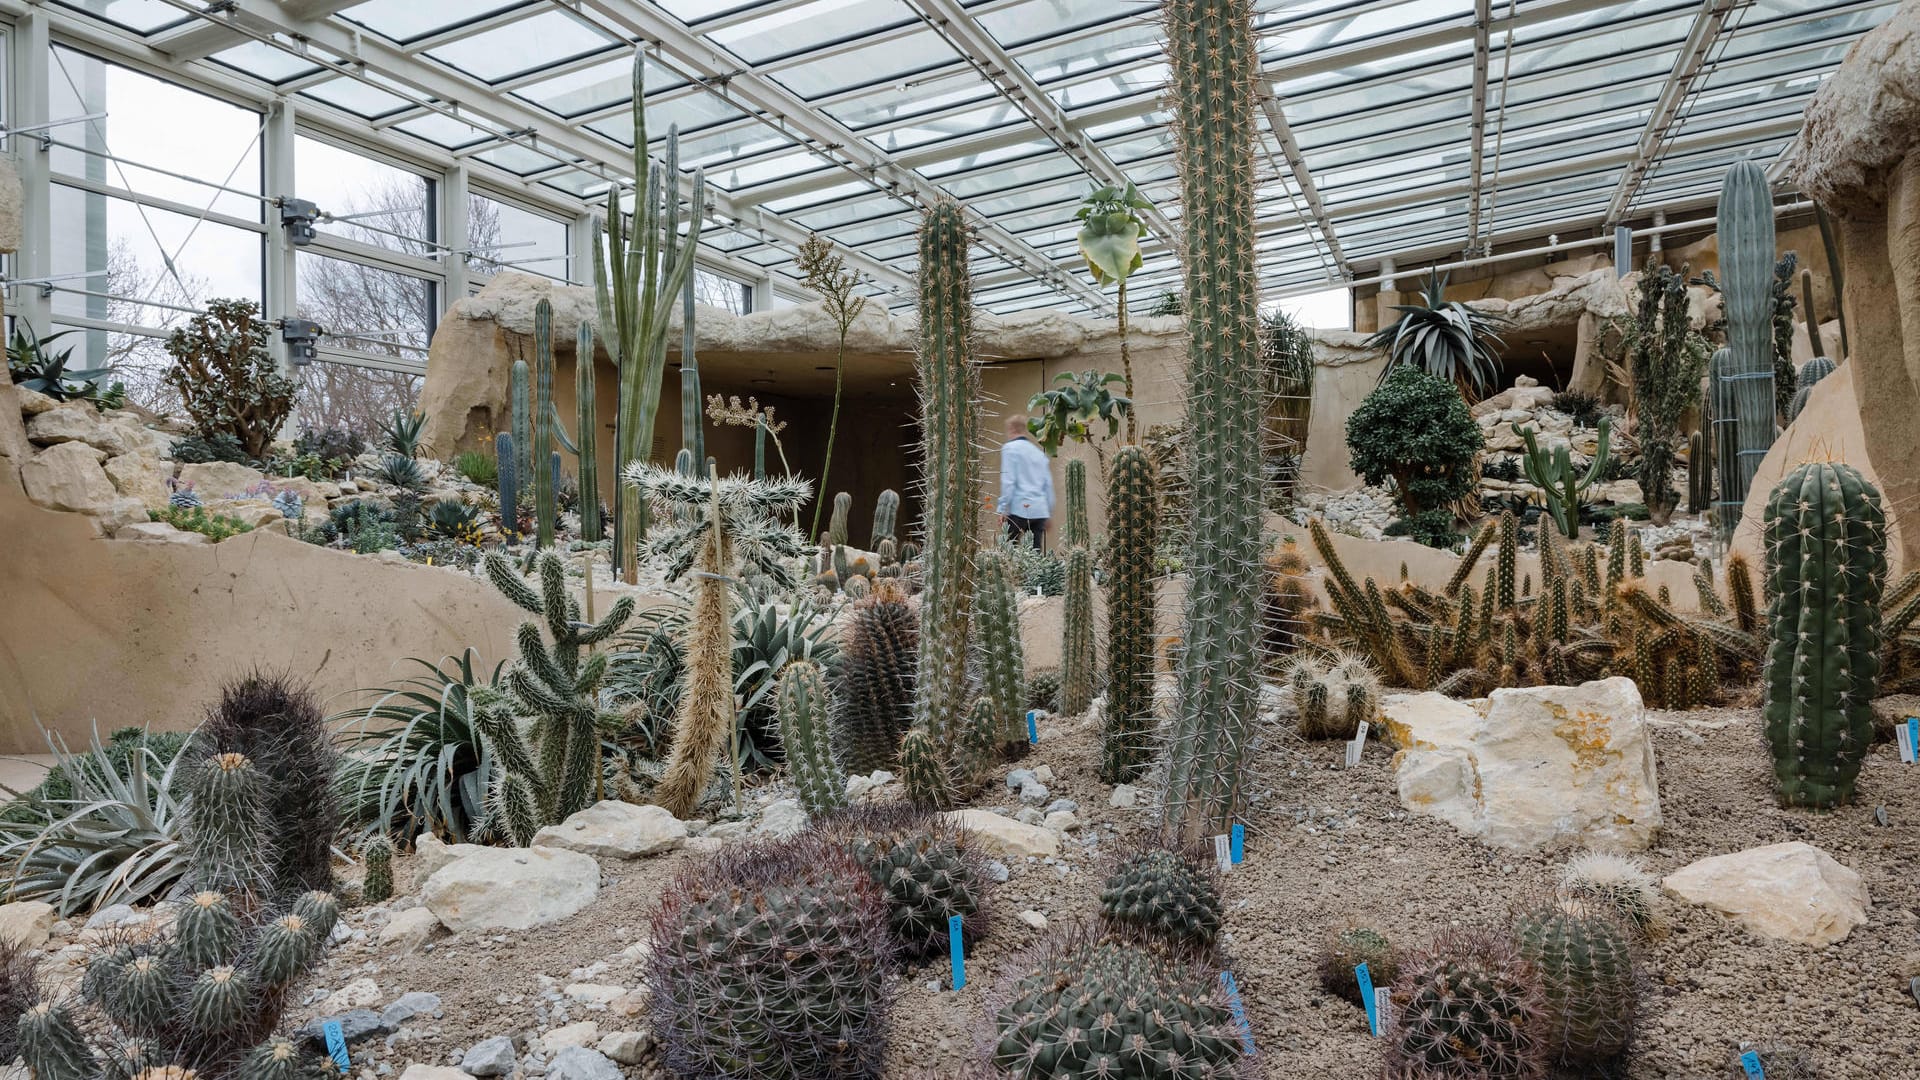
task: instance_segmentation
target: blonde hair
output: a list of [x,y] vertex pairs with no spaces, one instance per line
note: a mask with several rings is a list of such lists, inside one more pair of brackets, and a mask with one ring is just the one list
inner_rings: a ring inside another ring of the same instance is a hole
[[1013,414],[1006,417],[1003,424],[1004,430],[1008,435],[1016,437],[1026,436],[1029,432],[1027,417],[1023,414]]

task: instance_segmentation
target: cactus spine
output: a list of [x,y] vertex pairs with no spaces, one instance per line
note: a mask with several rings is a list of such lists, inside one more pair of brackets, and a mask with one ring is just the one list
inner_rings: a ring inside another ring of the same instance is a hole
[[1720,456],[1721,505],[1717,523],[1722,537],[1732,536],[1753,477],[1774,437],[1775,418],[1772,327],[1775,242],[1772,194],[1764,170],[1751,160],[1740,160],[1730,167],[1723,182],[1717,217],[1728,346],[1724,365],[1717,353],[1713,370],[1716,424],[1726,425],[1732,452]]
[[1086,546],[1073,546],[1066,554],[1066,581],[1063,617],[1062,678],[1060,712],[1069,716],[1085,713],[1091,706],[1096,679],[1096,661],[1092,598],[1092,557]]
[[1562,443],[1549,451],[1542,451],[1537,444],[1535,430],[1515,423],[1513,429],[1526,446],[1522,462],[1528,480],[1542,490],[1546,513],[1564,536],[1577,539],[1580,525],[1579,518],[1582,493],[1599,479],[1605,468],[1609,455],[1610,421],[1604,417],[1598,423],[1598,446],[1585,475],[1578,474],[1571,463],[1570,447]]
[[[940,765],[948,748],[956,747],[970,701],[967,680],[968,625],[972,600],[978,481],[977,430],[978,369],[974,355],[972,281],[967,267],[971,232],[958,205],[944,201],[927,209],[920,232],[918,380],[922,406],[922,468],[926,486],[919,666],[913,720],[924,739],[923,753]],[[914,790],[913,783],[930,784],[943,769],[908,769],[903,747],[903,778],[916,802],[938,805],[952,796],[946,784]]]
[[1136,780],[1148,763],[1149,750],[1145,740],[1151,725],[1155,599],[1152,574],[1158,515],[1153,462],[1140,446],[1124,446],[1116,453],[1109,472],[1107,510],[1108,543],[1107,618],[1107,698],[1102,735],[1101,775],[1109,784]]
[[499,514],[502,533],[511,538],[517,530],[518,474],[517,461],[513,438],[508,432],[496,433],[495,440]]
[[390,839],[383,835],[377,835],[367,842],[363,849],[362,855],[365,871],[362,889],[363,898],[367,903],[378,904],[390,899],[393,894],[392,861],[394,850]]
[[979,643],[981,681],[993,712],[999,745],[1016,748],[1026,745],[1023,717],[1025,694],[1024,656],[1018,613],[1018,573],[1008,553],[997,549],[983,552],[978,559],[975,628]]
[[872,546],[875,551],[879,551],[882,541],[895,539],[900,501],[899,493],[891,489],[881,491],[876,500],[873,523]]
[[1777,795],[1782,805],[1830,808],[1852,801],[1857,774],[1874,734],[1872,707],[1881,661],[1882,614],[1880,604],[1887,573],[1885,520],[1879,493],[1857,470],[1844,464],[1813,462],[1795,468],[1772,490],[1764,517],[1769,639],[1763,677],[1765,734],[1772,751]]
[[826,813],[846,807],[845,782],[831,750],[828,718],[830,707],[827,683],[819,667],[810,661],[793,661],[784,668],[779,678],[776,710],[783,742],[794,782],[802,804],[810,814]]
[[843,547],[848,544],[850,535],[849,524],[852,500],[851,493],[843,491],[834,495],[828,529],[829,541],[837,547]]
[[574,448],[578,458],[576,473],[580,495],[579,518],[581,539],[592,544],[603,539],[597,471],[597,435],[598,419],[595,388],[595,350],[592,326],[583,322],[578,329],[576,344],[575,385],[577,412],[577,442]]
[[554,525],[557,512],[556,493],[557,480],[548,462],[555,457],[553,434],[556,407],[553,400],[552,314],[550,301],[544,298],[535,305],[535,332],[536,392],[534,405],[532,459],[541,466],[533,470],[536,547],[544,549],[554,545]]

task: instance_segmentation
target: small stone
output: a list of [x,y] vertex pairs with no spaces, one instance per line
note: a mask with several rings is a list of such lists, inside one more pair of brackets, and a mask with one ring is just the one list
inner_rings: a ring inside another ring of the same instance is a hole
[[369,978],[361,978],[352,981],[331,993],[327,999],[329,1007],[353,1009],[372,1006],[382,1000],[383,994],[376,982]]
[[990,860],[986,866],[988,874],[996,883],[1004,883],[1010,879],[1010,869],[1005,863],[998,860]]
[[979,838],[983,852],[1005,856],[1027,856],[1042,857],[1057,854],[1059,847],[1058,834],[1041,827],[1025,824],[990,811],[970,808],[947,813],[946,818],[950,823],[973,832]]
[[463,1071],[475,1077],[491,1077],[508,1075],[514,1068],[516,1058],[512,1038],[505,1036],[494,1036],[483,1040],[471,1047],[461,1059],[460,1066]]
[[567,997],[584,1003],[606,1005],[626,994],[626,987],[583,982],[566,985],[564,992]]
[[1110,795],[1109,806],[1115,808],[1131,808],[1138,804],[1140,795],[1138,788],[1131,784],[1120,784],[1115,787]]
[[1078,805],[1076,801],[1066,798],[1059,798],[1048,804],[1045,811],[1049,814],[1065,811],[1070,812],[1078,810]]
[[749,822],[742,820],[718,822],[709,826],[700,839],[716,841],[744,836],[748,833],[751,827]]
[[378,940],[381,945],[396,947],[399,952],[406,953],[416,951],[426,944],[441,926],[439,919],[427,908],[421,906],[406,909],[393,914],[380,932]]
[[654,1041],[650,1031],[617,1031],[603,1036],[598,1045],[598,1052],[620,1064],[636,1065],[641,1063]]
[[1064,810],[1046,814],[1042,823],[1043,827],[1058,832],[1066,832],[1075,829],[1079,824],[1076,816],[1072,810]]
[[466,1080],[468,1074],[457,1068],[449,1066],[413,1063],[407,1065],[400,1075],[400,1080]]
[[1033,771],[1035,779],[1043,783],[1052,783],[1055,779],[1055,774],[1049,765],[1042,764],[1035,767]]
[[598,1024],[592,1020],[584,1020],[552,1029],[539,1037],[542,1051],[550,1054],[565,1048],[582,1048],[594,1046],[601,1036]]
[[1041,826],[1045,817],[1039,809],[1030,806],[1021,808],[1015,815],[1015,820],[1028,825]]
[[604,800],[566,818],[561,824],[542,828],[534,838],[533,845],[562,848],[605,858],[629,859],[649,856],[680,848],[688,834],[687,826],[662,807]]
[[339,1022],[344,1040],[349,1046],[367,1039],[392,1033],[393,1027],[385,1022],[379,1014],[365,1008],[357,1008],[311,1021],[299,1029],[299,1033],[305,1041],[317,1048],[324,1049],[326,1040],[324,1026],[328,1021]]
[[1036,930],[1045,930],[1048,925],[1048,920],[1043,914],[1031,909],[1020,911],[1017,917],[1021,922]]
[[403,994],[382,1010],[381,1017],[384,1023],[396,1027],[421,1014],[431,1014],[441,1009],[441,1000],[438,995],[427,992],[414,991]]
[[98,911],[87,919],[83,929],[89,931],[116,928],[133,923],[140,913],[129,905],[122,903],[111,905]]
[[1028,783],[1034,780],[1035,776],[1032,770],[1023,768],[1010,770],[1006,778],[1007,788],[1011,791],[1018,791]]
[[8,942],[21,949],[38,949],[50,940],[54,924],[54,908],[49,904],[37,901],[23,901],[0,905],[0,942]]
[[758,833],[778,838],[791,837],[806,828],[808,816],[796,799],[782,799],[769,804],[762,813]]
[[622,1075],[618,1067],[606,1056],[596,1050],[583,1047],[568,1047],[557,1054],[548,1062],[546,1075],[552,1080],[622,1080]]
[[641,1015],[647,1009],[650,999],[650,991],[644,986],[629,990],[608,1004],[608,1011],[616,1015],[629,1017]]
[[1046,803],[1049,799],[1050,793],[1049,789],[1037,779],[1029,781],[1019,789],[1019,799],[1024,803],[1036,806]]

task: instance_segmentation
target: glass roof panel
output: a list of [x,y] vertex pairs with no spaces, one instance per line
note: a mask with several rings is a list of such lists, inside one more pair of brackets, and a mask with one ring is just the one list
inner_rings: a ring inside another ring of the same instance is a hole
[[408,100],[358,79],[341,76],[303,89],[300,93],[371,120],[398,112],[412,105]]
[[[836,54],[829,60],[806,62],[772,71],[771,78],[806,100],[837,92],[884,82],[902,82],[902,77],[949,64],[959,59],[958,55],[932,30],[920,30],[878,43],[849,49]],[[904,85],[897,92],[906,93]]]
[[209,59],[273,83],[278,83],[321,70],[320,65],[294,54],[257,40],[250,40],[240,45],[213,53]]
[[[625,54],[614,58],[521,86],[513,91],[515,95],[564,116],[569,117],[631,101],[632,59]],[[645,62],[645,86],[650,105],[654,104],[655,95],[685,84],[684,78],[647,58]]]
[[472,155],[477,159],[496,165],[517,175],[524,175],[552,167],[555,163],[552,157],[516,143],[504,143]]
[[840,42],[854,41],[874,33],[918,22],[910,9],[898,0],[807,0],[801,3],[777,7],[769,14],[711,31],[710,38],[746,61],[756,64],[811,51]]
[[560,10],[551,10],[443,44],[423,54],[490,83],[599,51],[612,45],[610,37]]
[[499,12],[518,7],[534,8],[538,5],[527,0],[369,0],[344,9],[340,16],[401,43],[449,30]]
[[[702,92],[697,92],[647,106],[649,144],[659,150],[672,127],[677,126],[681,134],[681,147],[684,156],[691,134],[744,118],[746,114],[725,101]],[[585,126],[630,147],[634,137],[632,116],[628,110],[622,110]]]
[[140,33],[150,33],[193,21],[194,17],[178,7],[160,0],[58,0],[54,0],[58,6],[75,10]]
[[1145,14],[1109,0],[1023,0],[977,16],[979,23],[1003,45],[1010,46],[1047,39],[1075,29],[1118,22],[1134,22],[1152,28]]
[[898,86],[888,86],[832,98],[819,106],[828,115],[855,130],[936,112],[999,96],[994,87],[970,69],[961,73],[918,80],[909,83],[904,91]]
[[431,113],[395,124],[395,128],[449,149],[458,149],[489,140],[494,136],[488,131],[438,113]]

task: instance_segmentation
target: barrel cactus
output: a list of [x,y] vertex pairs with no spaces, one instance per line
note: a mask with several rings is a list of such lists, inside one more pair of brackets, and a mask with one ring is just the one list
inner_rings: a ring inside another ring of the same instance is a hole
[[1123,856],[1108,876],[1100,894],[1101,916],[1112,927],[1143,933],[1178,948],[1204,950],[1212,948],[1221,928],[1223,908],[1217,872],[1213,867],[1210,855],[1152,847]]
[[938,750],[926,728],[914,726],[906,732],[900,743],[900,768],[902,784],[911,802],[919,807],[943,807],[954,800],[955,785],[949,769],[949,758]]
[[1153,708],[1153,641],[1155,630],[1155,596],[1153,574],[1158,515],[1154,464],[1144,449],[1126,445],[1115,454],[1109,472],[1107,512],[1107,657],[1108,667],[1107,700],[1101,739],[1101,777],[1110,784],[1137,780],[1152,756],[1148,740]]
[[1544,992],[1546,1049],[1552,1060],[1569,1067],[1595,1066],[1616,1060],[1628,1050],[1634,1032],[1639,990],[1638,960],[1631,931],[1625,921],[1602,907],[1573,904],[1546,904],[1517,915],[1513,935],[1522,956],[1535,967]]
[[1797,379],[1798,386],[1792,398],[1787,414],[1789,422],[1798,418],[1810,398],[1813,386],[1836,370],[1836,364],[1829,358],[1820,356],[1809,360],[1799,368]]
[[847,850],[885,893],[891,930],[902,956],[913,960],[946,953],[950,946],[950,916],[962,916],[963,947],[970,948],[987,930],[992,879],[985,871],[985,855],[972,833],[949,823],[941,816],[898,803],[861,805],[819,821],[814,830]]
[[1355,1005],[1363,1005],[1356,969],[1362,963],[1367,965],[1370,981],[1377,987],[1389,987],[1399,978],[1401,953],[1388,937],[1379,931],[1366,926],[1347,926],[1328,933],[1320,948],[1316,962],[1316,973],[1322,989]]
[[1060,711],[1061,673],[1056,666],[1037,670],[1028,677],[1026,700],[1026,707],[1031,710],[1041,710],[1052,713]]
[[1771,492],[1764,516],[1765,579],[1770,600],[1767,622],[1769,639],[1763,677],[1765,734],[1773,755],[1777,799],[1784,805],[1829,808],[1851,802],[1859,769],[1873,738],[1873,702],[1881,663],[1882,597],[1887,573],[1886,524],[1879,493],[1855,468],[1839,463],[1811,462],[1793,469]]
[[1561,892],[1570,899],[1590,907],[1604,907],[1643,932],[1658,927],[1658,881],[1633,859],[1617,854],[1602,852],[1586,852],[1571,858],[1561,869],[1559,884]]
[[846,806],[845,780],[830,746],[829,714],[831,705],[826,679],[818,665],[808,661],[793,661],[782,670],[777,685],[776,714],[791,773],[802,804],[810,814],[829,812]]
[[668,887],[651,925],[651,1015],[666,1067],[673,1075],[730,1078],[777,1076],[801,1080],[877,1078],[881,1072],[888,1001],[886,990],[893,954],[884,895],[848,852],[819,836],[804,834],[790,840],[733,849],[686,871]]
[[1385,1038],[1383,1075],[1391,1080],[1444,1077],[1466,1080],[1536,1080],[1543,1075],[1545,999],[1537,973],[1505,936],[1480,930],[1455,930],[1444,933],[1427,948],[1406,961],[1392,989],[1393,1012]]
[[905,593],[895,580],[882,578],[868,596],[850,604],[842,643],[834,717],[835,750],[849,772],[863,775],[879,769],[893,769],[897,763],[900,743],[911,712],[911,690],[918,651],[918,632]]
[[1253,1059],[1245,1054],[1242,1033],[1214,970],[1123,939],[1078,928],[1038,948],[995,1016],[997,1039],[991,1061],[1005,1075],[1021,1080],[1103,1080],[1117,1076],[1140,1080],[1223,1080],[1253,1075]]

